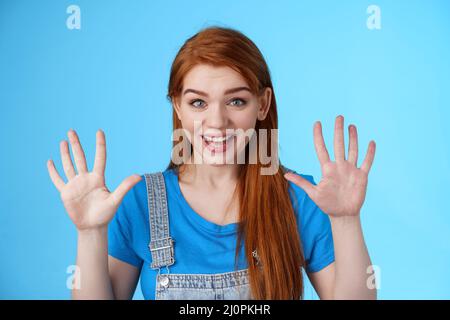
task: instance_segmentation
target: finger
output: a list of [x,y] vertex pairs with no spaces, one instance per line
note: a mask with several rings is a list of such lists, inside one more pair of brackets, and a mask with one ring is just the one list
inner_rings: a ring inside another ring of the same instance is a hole
[[135,175],[130,176],[123,181],[116,189],[111,195],[114,203],[118,206],[121,202],[126,193],[137,183],[142,179],[139,175],[135,174]]
[[343,124],[344,120],[342,115],[337,116],[335,121],[334,140],[334,147],[335,161],[341,161],[345,160],[345,150],[344,141],[343,128]]
[[322,127],[320,121],[316,121],[314,125],[313,133],[314,137],[314,142],[316,153],[321,164],[322,165],[330,161],[329,155],[323,138],[322,131]]
[[364,160],[362,165],[361,166],[361,170],[362,170],[368,174],[370,170],[374,159],[376,146],[375,141],[372,140],[369,144],[367,152]]
[[74,157],[75,162],[77,171],[79,173],[86,173],[87,171],[87,166],[84,152],[80,143],[78,136],[75,131],[71,129],[68,133],[70,143],[71,143],[72,150]]
[[314,185],[307,180],[301,176],[291,172],[284,174],[284,177],[288,180],[292,182],[304,190],[312,200],[315,198],[316,188]]
[[53,183],[59,192],[61,191],[65,184],[63,180],[60,176],[56,169],[52,160],[48,160],[47,163],[47,168],[51,179]]
[[70,180],[77,175],[76,174],[70,155],[67,141],[63,140],[65,141],[61,141],[60,146],[61,159],[62,161],[64,173],[65,173],[67,180]]
[[358,144],[357,131],[356,126],[352,125],[350,125],[348,129],[349,131],[349,140],[348,157],[348,161],[352,164],[356,166],[357,165],[358,153]]
[[106,144],[104,132],[102,130],[98,130],[96,134],[96,151],[94,165],[93,171],[94,171],[103,176],[105,171],[106,161]]

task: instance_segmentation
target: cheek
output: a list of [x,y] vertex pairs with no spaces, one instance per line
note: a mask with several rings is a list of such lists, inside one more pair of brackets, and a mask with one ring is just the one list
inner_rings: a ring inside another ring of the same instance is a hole
[[183,124],[183,128],[188,129],[189,131],[193,130],[194,126],[194,121],[198,120],[198,116],[195,112],[191,112],[184,106],[182,106],[179,115],[181,123]]
[[195,127],[197,124],[197,132],[201,129],[201,125],[203,121],[203,119],[200,113],[196,112],[190,112],[184,110],[180,112],[180,119],[182,127],[184,130],[189,132],[188,140],[192,143],[193,142],[194,134],[196,129]]
[[232,120],[235,127],[238,128],[242,129],[247,130],[251,128],[255,128],[256,123],[257,119],[257,112],[254,108],[249,108],[249,109],[238,112],[237,113],[233,115]]

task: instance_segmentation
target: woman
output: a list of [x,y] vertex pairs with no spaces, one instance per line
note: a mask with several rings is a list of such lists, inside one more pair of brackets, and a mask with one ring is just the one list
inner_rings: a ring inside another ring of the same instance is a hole
[[[276,137],[271,134],[261,135],[253,149],[251,140],[255,135],[244,136],[241,132],[268,130],[272,132],[277,129],[277,106],[268,67],[262,55],[253,42],[240,32],[227,28],[211,27],[203,30],[186,41],[173,62],[167,95],[173,106],[173,126],[184,133],[179,141],[174,141],[172,160],[165,172],[142,175],[133,175],[124,180],[113,193],[106,189],[104,175],[106,156],[105,137],[102,131],[97,131],[94,170],[88,173],[85,157],[76,133],[72,129],[68,133],[77,169],[76,173],[69,154],[68,142],[61,141],[61,155],[67,184],[58,174],[52,161],[48,161],[49,173],[78,232],[77,264],[80,268],[80,278],[72,292],[74,299],[131,299],[140,275],[144,297],[149,299],[298,299],[303,297],[303,268],[321,299],[376,299],[376,290],[369,288],[367,271],[371,264],[362,233],[359,214],[365,197],[368,175],[375,153],[375,143],[371,141],[361,167],[357,168],[358,145],[356,127],[349,126],[349,146],[347,160],[344,155],[343,116],[336,117],[334,137],[335,162],[331,161],[323,140],[320,121],[314,124],[314,143],[322,170],[322,180],[316,185],[312,177],[278,166],[269,174],[261,174],[269,166],[258,157],[264,147],[278,164]],[[235,160],[243,156],[244,163]],[[256,162],[249,159],[256,154]]]

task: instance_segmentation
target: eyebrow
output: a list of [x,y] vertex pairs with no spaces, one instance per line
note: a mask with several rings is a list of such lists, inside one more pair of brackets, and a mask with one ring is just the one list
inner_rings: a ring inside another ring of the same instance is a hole
[[[224,94],[229,94],[244,90],[249,91],[251,94],[251,90],[247,87],[235,87],[237,88],[232,88],[225,91]],[[207,97],[209,97],[207,93],[198,90],[192,89],[186,89],[185,91],[184,89],[183,95],[184,95],[190,92],[194,93]]]

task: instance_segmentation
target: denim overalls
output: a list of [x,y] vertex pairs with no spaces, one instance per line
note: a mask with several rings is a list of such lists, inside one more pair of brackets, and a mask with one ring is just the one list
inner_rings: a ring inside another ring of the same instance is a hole
[[[175,263],[174,252],[174,239],[170,237],[168,210],[164,177],[160,171],[156,173],[144,174],[147,188],[150,232],[151,237],[149,247],[151,253],[152,261],[150,268],[159,270],[156,276],[155,297],[156,300],[184,299],[185,300],[193,299],[204,300],[229,300],[252,299],[250,289],[247,269],[215,274],[178,274],[170,273],[169,267]],[[167,268],[167,273],[160,273],[162,267]]]

